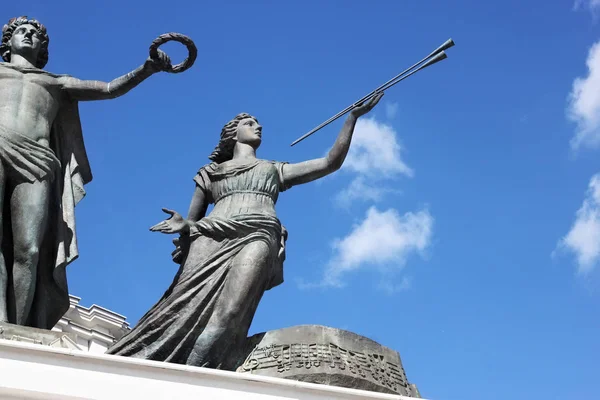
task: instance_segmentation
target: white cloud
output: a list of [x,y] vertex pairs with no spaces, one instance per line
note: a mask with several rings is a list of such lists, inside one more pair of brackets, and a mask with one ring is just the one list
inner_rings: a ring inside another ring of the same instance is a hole
[[600,174],[596,174],[591,178],[586,196],[582,206],[577,212],[575,221],[567,235],[560,240],[558,246],[559,249],[565,249],[573,253],[576,257],[578,268],[578,273],[583,274],[589,273],[597,264],[600,259]]
[[587,7],[595,16],[595,14],[599,9],[600,11],[600,0],[576,0],[574,5],[576,10],[582,7]]
[[349,208],[356,201],[369,201],[376,202],[381,201],[385,194],[400,192],[398,190],[387,187],[376,181],[370,181],[365,176],[359,175],[348,186],[348,187],[337,194],[334,199],[336,204],[344,208]]
[[[399,282],[394,282],[393,277],[394,273],[402,269],[408,257],[414,254],[424,255],[431,242],[434,219],[426,209],[416,212],[409,212],[402,215],[395,209],[381,211],[371,206],[363,220],[356,224],[346,236],[334,240],[332,257],[326,264],[323,277],[319,282],[309,283],[298,281],[298,286],[302,289],[333,287],[344,286],[343,279],[349,272],[361,269],[372,270],[380,275],[381,281],[377,288],[390,295],[411,288],[411,280],[405,277]],[[400,176],[413,177],[414,171],[402,160],[401,153],[403,149],[393,127],[372,118],[362,118],[357,121],[353,141],[342,170],[353,173],[354,177],[348,186],[334,197],[338,205],[347,208],[358,201],[378,202],[387,194],[400,192],[390,185],[390,179]],[[386,114],[389,119],[397,112],[397,105],[387,105]]]
[[353,171],[366,176],[392,176],[400,174],[412,177],[414,174],[413,170],[405,164],[400,155],[402,148],[397,138],[396,133],[392,127],[386,124],[379,122],[372,118],[363,118],[358,120],[356,125],[351,147],[343,167],[344,169]]
[[403,277],[402,281],[398,284],[394,283],[389,279],[382,279],[378,287],[387,294],[390,295],[409,290],[412,288],[412,280],[407,277]]
[[391,103],[387,102],[389,103],[385,103],[385,110],[386,118],[389,119],[394,119],[396,116],[398,111],[398,107],[399,107],[398,103]]
[[[586,63],[588,70],[587,76],[576,78],[573,83],[572,90],[569,97],[568,115],[570,119],[577,123],[577,131],[571,142],[571,147],[575,150],[583,146],[591,148],[596,148],[600,147],[600,41],[593,45],[589,51]],[[593,1],[600,4],[600,0]]]
[[367,212],[365,219],[359,224],[355,225],[350,233],[346,237],[334,240],[333,247],[334,254],[327,266],[322,286],[343,286],[342,279],[343,275],[349,272],[364,268],[395,270],[401,269],[410,255],[417,252],[422,255],[431,243],[434,219],[427,210],[422,210],[415,213],[409,212],[401,216],[394,208],[381,212],[372,206]]

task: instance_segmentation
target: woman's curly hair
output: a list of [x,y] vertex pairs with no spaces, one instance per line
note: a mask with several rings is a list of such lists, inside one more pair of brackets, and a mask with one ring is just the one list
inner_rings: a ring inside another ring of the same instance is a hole
[[38,54],[38,58],[35,64],[36,67],[42,69],[47,63],[49,54],[48,50],[49,38],[45,26],[35,19],[30,19],[26,16],[22,16],[20,17],[12,18],[3,26],[2,33],[2,38],[0,44],[0,54],[3,60],[10,63],[11,55],[11,51],[9,43],[15,31],[20,25],[29,24],[33,26],[37,29],[37,32],[41,39],[41,48]]
[[256,118],[247,113],[240,113],[225,125],[222,130],[219,142],[209,157],[209,159],[217,163],[221,163],[233,159],[233,153],[236,142],[236,131],[240,121],[244,119],[251,118],[258,122]]

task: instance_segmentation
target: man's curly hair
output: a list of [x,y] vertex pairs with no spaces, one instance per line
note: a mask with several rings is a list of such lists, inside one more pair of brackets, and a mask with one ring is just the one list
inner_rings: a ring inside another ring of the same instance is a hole
[[240,113],[224,126],[222,130],[219,143],[209,157],[209,159],[217,163],[221,163],[233,159],[233,153],[236,142],[237,142],[235,138],[237,128],[241,120],[248,118],[251,118],[258,122],[256,118],[247,113]]
[[41,39],[41,48],[38,54],[38,58],[35,64],[36,67],[42,69],[47,63],[49,54],[48,50],[49,38],[45,26],[35,19],[30,19],[26,16],[22,16],[20,17],[12,18],[2,27],[2,39],[0,45],[0,54],[3,60],[10,63],[11,55],[11,51],[9,43],[15,31],[20,25],[29,24],[33,26],[37,29],[37,32]]

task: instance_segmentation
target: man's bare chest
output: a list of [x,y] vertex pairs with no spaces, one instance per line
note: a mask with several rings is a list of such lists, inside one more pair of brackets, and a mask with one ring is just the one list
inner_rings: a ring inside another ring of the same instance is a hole
[[60,98],[61,87],[59,79],[45,74],[37,73],[26,73],[8,68],[4,68],[0,67],[0,93],[11,97],[15,96],[20,97],[24,96],[29,97],[33,100],[38,100],[47,101],[52,99],[57,100]]

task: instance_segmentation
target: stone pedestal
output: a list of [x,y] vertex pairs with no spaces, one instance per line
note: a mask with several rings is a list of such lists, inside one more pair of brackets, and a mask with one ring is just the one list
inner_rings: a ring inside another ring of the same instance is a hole
[[399,353],[367,338],[344,330],[315,325],[304,325],[261,333],[249,338],[246,360],[236,371],[250,374],[290,379],[307,382],[415,397],[420,397],[417,387],[408,382]]
[[0,399],[34,400],[55,399],[150,399],[274,400],[412,400],[408,397],[309,383],[271,377],[208,369],[175,364],[108,355],[101,355],[16,341],[0,340]]
[[102,354],[110,347],[125,335],[129,330],[129,326],[126,317],[107,309],[94,304],[89,307],[82,306],[80,303],[81,298],[70,295],[70,308],[52,330],[67,333],[73,338],[81,350]]
[[0,339],[35,344],[57,348],[62,348],[75,350],[79,348],[76,343],[74,335],[67,333],[47,330],[16,325],[0,322]]

